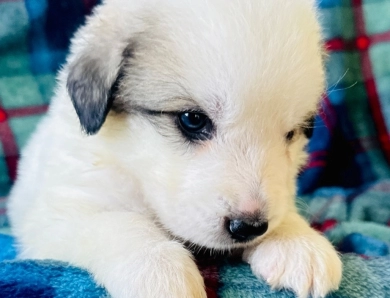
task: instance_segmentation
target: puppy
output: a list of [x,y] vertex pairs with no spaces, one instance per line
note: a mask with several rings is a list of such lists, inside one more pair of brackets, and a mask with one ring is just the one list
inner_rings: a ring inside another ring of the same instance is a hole
[[298,214],[294,202],[296,176],[306,157],[303,149],[307,141],[304,131],[317,108],[324,85],[321,37],[313,0],[196,0],[106,0],[74,37],[68,62],[59,75],[57,89],[50,108],[22,155],[18,178],[10,196],[9,213],[14,233],[19,241],[21,258],[58,259],[88,269],[113,297],[206,297],[203,280],[191,255],[181,244],[187,242],[216,250],[244,249],[243,259],[249,263],[255,275],[276,288],[290,288],[300,297],[322,297],[339,286],[341,275],[341,262],[332,245],[308,225]]

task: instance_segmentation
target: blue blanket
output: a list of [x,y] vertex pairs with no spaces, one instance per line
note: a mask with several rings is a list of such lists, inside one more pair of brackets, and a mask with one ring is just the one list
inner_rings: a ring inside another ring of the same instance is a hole
[[[15,254],[12,237],[0,234],[0,250],[0,298],[31,298],[35,297],[54,298],[72,297],[77,298],[93,298],[108,297],[107,292],[95,283],[89,273],[81,269],[62,262],[46,260],[42,261],[33,260],[13,261]],[[365,257],[365,258],[350,254],[346,254],[341,257],[344,265],[343,279],[339,290],[329,295],[328,298],[357,298],[368,297],[383,298],[390,297],[390,257]],[[217,262],[218,270],[218,282],[209,282],[217,277],[205,274],[206,270],[202,271],[208,286],[208,297],[238,298],[242,297],[249,298],[260,297],[293,298],[294,294],[286,290],[277,291],[273,290],[263,281],[257,279],[252,273],[247,264],[226,261]]]

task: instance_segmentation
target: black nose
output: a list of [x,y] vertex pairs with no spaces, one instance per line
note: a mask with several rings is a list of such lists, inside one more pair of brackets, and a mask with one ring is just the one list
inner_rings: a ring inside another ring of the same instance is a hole
[[258,236],[263,235],[267,231],[268,227],[268,222],[265,221],[261,222],[261,221],[250,223],[245,222],[244,220],[236,219],[232,220],[228,219],[226,221],[226,228],[232,238],[240,242],[246,242],[252,240]]

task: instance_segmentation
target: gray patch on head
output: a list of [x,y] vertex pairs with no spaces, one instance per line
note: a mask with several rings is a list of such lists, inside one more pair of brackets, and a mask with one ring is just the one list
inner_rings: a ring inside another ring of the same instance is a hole
[[103,68],[100,59],[87,57],[82,57],[78,59],[69,66],[69,73],[67,81],[67,89],[83,130],[89,135],[96,134],[104,123],[108,113],[112,106],[118,94],[121,82],[124,76],[122,64],[133,56],[133,42],[124,51],[121,65],[115,66],[117,73],[113,81],[109,78],[111,70]]
[[133,66],[131,61],[135,56],[135,43],[131,42],[122,52],[122,60],[120,68],[117,76],[115,81],[112,86],[110,92],[110,99],[112,103],[111,109],[117,113],[130,113],[131,111],[128,103],[124,99],[121,94],[121,86],[125,80],[127,71]]
[[108,93],[110,88],[104,80],[103,75],[99,67],[99,61],[89,60],[80,62],[75,65],[71,65],[69,69],[69,74],[67,82],[67,88],[81,125],[87,134],[95,134],[101,127],[105,119],[109,109]]

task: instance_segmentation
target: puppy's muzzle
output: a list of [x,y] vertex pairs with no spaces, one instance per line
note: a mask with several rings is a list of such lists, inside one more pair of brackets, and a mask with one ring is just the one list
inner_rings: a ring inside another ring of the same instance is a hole
[[228,219],[228,217],[225,221],[225,227],[230,234],[231,238],[239,242],[247,242],[252,240],[259,236],[263,235],[267,231],[268,227],[268,221],[262,221],[248,222],[242,219]]

